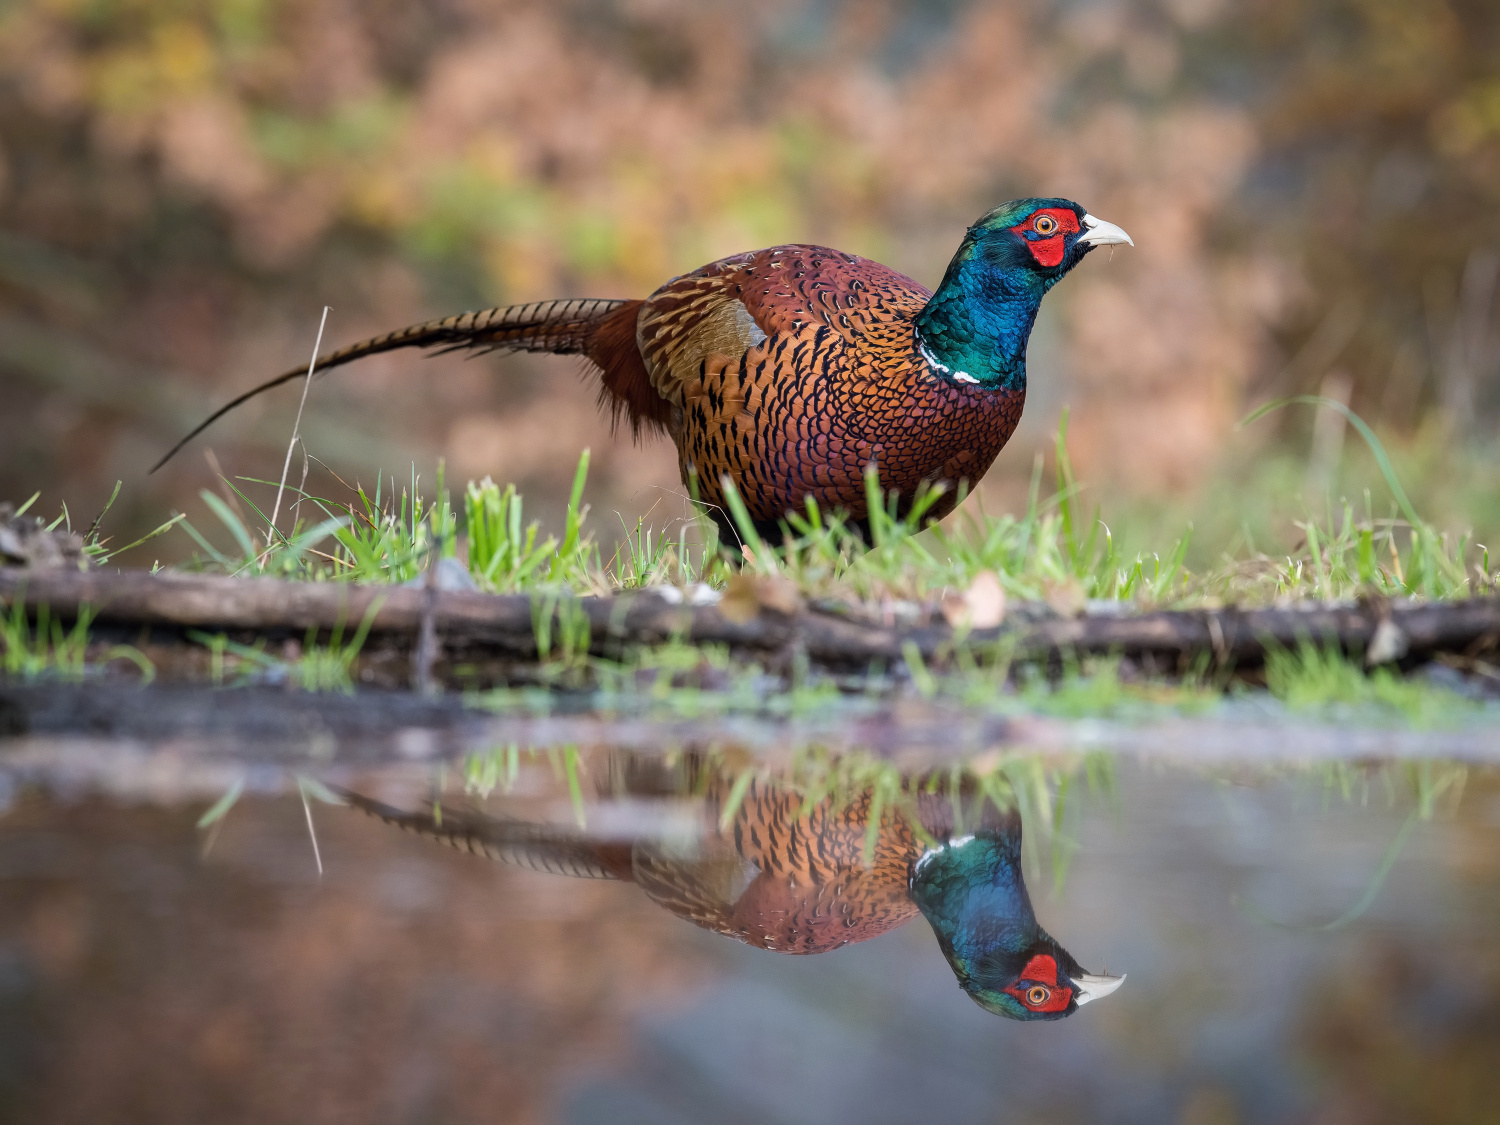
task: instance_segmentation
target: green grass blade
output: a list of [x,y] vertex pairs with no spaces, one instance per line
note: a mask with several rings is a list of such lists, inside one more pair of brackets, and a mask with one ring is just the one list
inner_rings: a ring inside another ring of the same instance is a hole
[[1340,401],[1321,395],[1297,395],[1276,400],[1255,410],[1238,424],[1241,429],[1272,412],[1294,404],[1311,405],[1331,409],[1342,415],[1360,434],[1370,449],[1384,478],[1404,516],[1413,527],[1422,523],[1397,476],[1383,444],[1361,417]]

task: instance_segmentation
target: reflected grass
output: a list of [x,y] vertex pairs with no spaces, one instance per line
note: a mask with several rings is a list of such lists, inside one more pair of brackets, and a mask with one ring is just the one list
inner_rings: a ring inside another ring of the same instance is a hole
[[[655,761],[671,781],[657,796],[668,801],[703,801],[712,818],[701,830],[728,830],[752,790],[781,789],[801,796],[792,816],[803,821],[821,808],[823,815],[841,815],[851,809],[864,829],[864,863],[872,863],[879,834],[899,821],[925,846],[937,845],[921,813],[921,802],[935,796],[947,802],[954,839],[976,831],[987,810],[1020,816],[1025,825],[1021,855],[1029,880],[1049,880],[1054,895],[1062,895],[1073,863],[1084,847],[1081,828],[1090,816],[1118,816],[1117,759],[1109,753],[1050,753],[1000,748],[948,763],[902,760],[856,747],[838,750],[816,742],[801,742],[774,753],[758,753],[730,744],[664,749],[660,752],[583,751],[575,744],[535,748],[511,743],[466,756],[459,770],[465,794],[481,798],[515,792],[528,771],[540,771],[524,788],[534,799],[549,780],[567,796],[578,829],[588,829],[587,811],[598,803],[641,794],[621,787],[620,760]],[[1247,776],[1242,766],[1223,776],[1226,785],[1285,786],[1294,806],[1311,796],[1325,814],[1337,808],[1403,814],[1401,823],[1358,898],[1329,920],[1301,925],[1277,921],[1247,902],[1238,904],[1253,919],[1281,927],[1323,931],[1345,927],[1368,912],[1414,831],[1445,807],[1456,813],[1470,771],[1464,764],[1440,761],[1260,766]],[[681,832],[681,820],[662,814],[663,831]],[[655,814],[643,810],[642,831],[649,835]]]
[[1370,876],[1360,897],[1338,916],[1324,922],[1295,924],[1279,921],[1254,904],[1237,899],[1233,900],[1249,918],[1271,927],[1302,932],[1323,933],[1341,929],[1364,916],[1375,903],[1389,875],[1418,825],[1433,820],[1439,800],[1450,794],[1450,806],[1456,811],[1469,776],[1468,767],[1458,763],[1425,761],[1388,764],[1374,770],[1346,763],[1334,763],[1312,771],[1312,778],[1323,782],[1324,812],[1328,809],[1330,795],[1338,794],[1346,806],[1368,807],[1372,788],[1384,791],[1386,809],[1397,810],[1401,803],[1397,793],[1397,778],[1406,782],[1412,806]]
[[1438,685],[1401,677],[1384,666],[1367,669],[1341,652],[1304,642],[1292,651],[1278,646],[1268,651],[1265,672],[1269,692],[1291,710],[1318,713],[1332,719],[1348,715],[1364,722],[1398,720],[1415,727],[1436,728],[1454,725],[1491,709]]
[[367,610],[351,637],[346,640],[344,634],[346,624],[342,617],[335,623],[326,644],[318,642],[318,627],[310,627],[305,635],[299,655],[291,659],[278,658],[267,652],[264,638],[248,645],[233,641],[224,633],[211,634],[200,630],[188,630],[187,638],[209,650],[211,682],[218,687],[226,686],[226,675],[231,672],[235,676],[230,686],[242,686],[256,682],[289,682],[304,691],[354,694],[352,671],[384,598],[377,598]]
[[974,657],[970,663],[932,669],[911,651],[903,668],[868,670],[856,691],[840,676],[772,673],[757,663],[734,663],[724,651],[681,645],[637,650],[618,662],[590,657],[572,692],[561,698],[548,689],[571,685],[562,664],[542,668],[541,685],[470,691],[464,697],[469,706],[499,714],[544,714],[584,705],[605,717],[697,720],[737,717],[774,721],[845,721],[876,714],[904,696],[917,698],[944,713],[1144,723],[1175,718],[1243,717],[1238,704],[1259,699],[1253,715],[1261,721],[1313,721],[1361,726],[1443,731],[1500,719],[1500,702],[1474,700],[1422,677],[1406,678],[1386,667],[1368,670],[1340,652],[1309,646],[1271,652],[1265,671],[1267,694],[1255,684],[1191,670],[1180,676],[1145,676],[1119,657],[1067,659],[1058,668],[1035,663],[1015,664],[1006,656]]
[[51,616],[46,605],[38,606],[34,619],[21,600],[17,599],[8,609],[0,602],[0,669],[7,678],[29,681],[45,678],[81,683],[90,673],[102,671],[111,663],[123,660],[135,667],[143,684],[155,679],[156,669],[151,660],[135,646],[121,644],[111,645],[91,661],[89,655],[92,608],[81,606],[70,626]]

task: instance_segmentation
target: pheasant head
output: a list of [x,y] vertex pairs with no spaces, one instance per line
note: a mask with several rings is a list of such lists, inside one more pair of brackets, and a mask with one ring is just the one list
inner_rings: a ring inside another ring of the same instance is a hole
[[964,837],[929,849],[915,865],[909,891],[934,930],[942,950],[963,989],[980,1006],[999,1015],[1018,1020],[1056,1020],[1070,1015],[1081,1006],[1116,990],[1125,977],[1090,974],[1037,923],[1020,869],[1020,826],[1011,830]]
[[936,292],[917,319],[918,346],[933,369],[953,382],[975,384],[994,390],[1024,391],[1026,347],[1043,295],[1097,245],[1134,244],[1124,229],[1093,217],[1078,203],[1058,198],[1030,198],[1009,202],[991,211],[971,226]]

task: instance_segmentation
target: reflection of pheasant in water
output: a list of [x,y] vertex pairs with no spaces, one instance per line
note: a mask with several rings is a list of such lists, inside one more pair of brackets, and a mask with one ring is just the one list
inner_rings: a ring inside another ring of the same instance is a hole
[[[815,245],[787,245],[727,258],[670,281],[645,300],[559,300],[466,313],[372,338],[318,358],[319,371],[374,354],[409,347],[581,354],[599,374],[601,403],[640,430],[666,432],[677,445],[683,482],[697,489],[725,530],[722,478],[732,479],[764,538],[779,540],[778,521],[812,497],[826,512],[841,508],[858,521],[866,517],[865,469],[874,463],[884,484],[909,500],[922,482],[975,482],[984,474],[1019,422],[1026,392],[1026,345],[1043,295],[1095,246],[1130,242],[1125,232],[1064,199],[1024,199],[1002,205],[971,226],[936,293],[873,261]],[[300,367],[250,391],[215,413],[172,450],[163,462],[221,415],[260,392],[303,376]],[[949,512],[957,498],[952,488],[930,512],[934,518]]]
[[[869,865],[864,862],[871,794],[837,805],[826,798],[801,817],[803,796],[773,783],[752,782],[726,828],[718,825],[729,786],[724,778],[712,777],[703,800],[704,837],[684,844],[644,836],[628,843],[595,842],[555,827],[443,809],[442,815],[404,812],[346,792],[349,803],[388,822],[473,853],[555,874],[634,881],[658,904],[693,923],[764,949],[789,953],[817,953],[873,938],[924,913],[961,985],[976,1002],[1000,1015],[1023,1020],[1061,1018],[1117,987],[1124,978],[1089,974],[1036,923],[1020,869],[1020,816],[986,806],[974,831],[955,838],[951,801],[932,794],[917,795],[917,817],[938,845],[923,844],[906,818],[889,810],[882,815]],[[635,774],[630,792],[662,795],[662,787]]]

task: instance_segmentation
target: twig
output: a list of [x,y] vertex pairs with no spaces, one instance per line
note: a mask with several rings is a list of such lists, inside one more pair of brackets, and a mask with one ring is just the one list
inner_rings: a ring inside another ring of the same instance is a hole
[[412,688],[425,696],[437,694],[437,686],[432,675],[432,669],[437,653],[436,616],[438,597],[438,571],[442,556],[443,540],[441,533],[437,537],[434,553],[427,570],[422,592],[423,596],[417,642],[412,653]]
[[314,853],[318,873],[321,879],[323,873],[323,867],[317,838],[306,788],[304,784],[299,782],[299,789]]
[[300,437],[300,423],[321,345],[328,314],[331,310],[329,306],[324,306],[316,339],[294,425],[293,434],[287,451],[270,522],[266,550],[258,561],[258,566],[263,566],[271,551],[275,536],[278,532],[276,526],[276,522],[293,451]]

